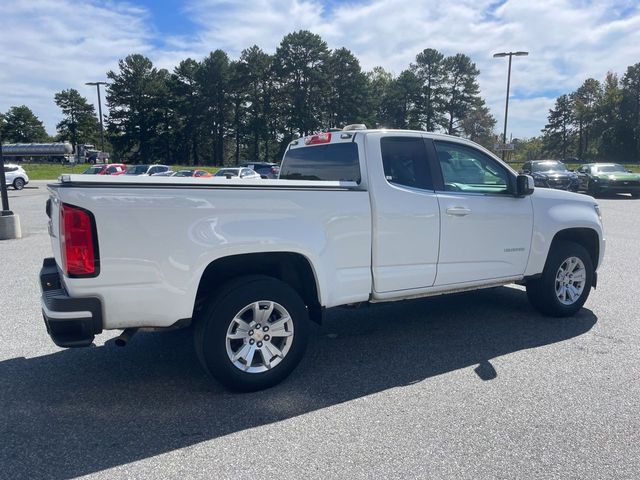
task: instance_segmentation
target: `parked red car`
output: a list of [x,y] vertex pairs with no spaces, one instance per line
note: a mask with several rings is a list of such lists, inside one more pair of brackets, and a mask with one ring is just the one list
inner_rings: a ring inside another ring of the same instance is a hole
[[83,174],[100,175],[123,175],[127,170],[126,164],[96,164],[84,171]]

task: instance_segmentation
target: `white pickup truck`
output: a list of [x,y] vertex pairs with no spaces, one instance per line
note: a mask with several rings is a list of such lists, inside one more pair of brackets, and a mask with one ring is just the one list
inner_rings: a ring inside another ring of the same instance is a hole
[[598,204],[589,196],[549,189],[534,189],[532,177],[517,174],[486,149],[462,138],[416,131],[371,130],[344,130],[313,135],[292,141],[284,156],[279,180],[257,180],[65,175],[50,188],[47,210],[54,257],[45,259],[41,273],[42,307],[47,329],[55,344],[64,347],[88,346],[105,329],[124,329],[116,343],[124,344],[137,329],[166,329],[194,326],[195,347],[205,369],[229,389],[254,390],[272,386],[289,374],[300,361],[306,346],[309,321],[320,321],[325,308],[367,302],[385,302],[516,283],[525,284],[532,305],[545,314],[561,317],[573,315],[582,307],[597,279],[596,270],[603,258],[605,243]]

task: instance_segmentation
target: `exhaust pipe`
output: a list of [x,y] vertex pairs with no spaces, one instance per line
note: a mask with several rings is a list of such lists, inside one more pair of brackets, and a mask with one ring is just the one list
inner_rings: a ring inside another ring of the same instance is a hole
[[119,336],[115,338],[115,345],[119,347],[125,347],[129,342],[134,335],[138,330],[138,328],[128,328],[123,330]]

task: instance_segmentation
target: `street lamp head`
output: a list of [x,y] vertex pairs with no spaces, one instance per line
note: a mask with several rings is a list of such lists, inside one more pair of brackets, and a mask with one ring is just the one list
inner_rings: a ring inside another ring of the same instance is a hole
[[108,85],[108,82],[100,81],[96,82],[86,82],[85,85],[91,86],[104,85]]
[[515,52],[504,52],[496,53],[492,56],[495,58],[498,58],[510,56],[527,56],[529,52],[523,51],[519,51]]

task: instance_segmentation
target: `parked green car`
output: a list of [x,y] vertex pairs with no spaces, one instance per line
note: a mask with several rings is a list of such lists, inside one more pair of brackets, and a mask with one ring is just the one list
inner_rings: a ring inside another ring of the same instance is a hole
[[583,165],[575,171],[579,176],[580,190],[586,191],[589,195],[594,195],[610,193],[629,193],[635,198],[640,198],[640,174],[633,173],[625,169],[623,165],[611,163],[592,163]]

